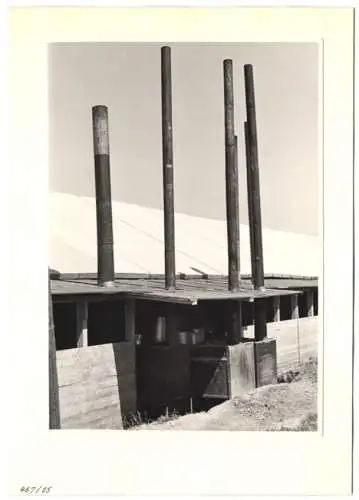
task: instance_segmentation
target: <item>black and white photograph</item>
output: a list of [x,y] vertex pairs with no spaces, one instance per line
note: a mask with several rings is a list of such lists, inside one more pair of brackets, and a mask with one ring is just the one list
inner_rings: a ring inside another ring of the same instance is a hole
[[322,251],[318,228],[319,126],[319,43],[186,44],[87,44],[54,44],[49,47],[50,181],[50,275],[51,285],[50,332],[54,345],[51,392],[50,428],[70,429],[279,430],[316,431],[318,427],[317,404],[317,353],[319,326],[318,277]]
[[1,123],[10,133],[0,133],[6,175],[2,179],[0,200],[8,206],[0,212],[8,221],[3,272],[8,284],[3,332],[10,347],[3,350],[9,365],[4,378],[12,397],[4,413],[10,423],[1,427],[8,437],[9,489],[14,496],[147,496],[350,495],[354,490],[353,410],[355,269],[354,256],[354,9],[347,7],[264,6],[214,5],[143,5],[137,0],[125,5],[96,5],[95,0],[78,0],[76,5],[11,6],[8,10],[8,45],[6,66],[8,90]]

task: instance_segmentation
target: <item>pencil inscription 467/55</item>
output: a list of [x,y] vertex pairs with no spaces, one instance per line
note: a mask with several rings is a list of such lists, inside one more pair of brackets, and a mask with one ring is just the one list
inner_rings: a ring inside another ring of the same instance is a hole
[[20,493],[25,494],[48,494],[52,491],[52,486],[45,486],[41,485],[39,486],[22,486],[20,489]]

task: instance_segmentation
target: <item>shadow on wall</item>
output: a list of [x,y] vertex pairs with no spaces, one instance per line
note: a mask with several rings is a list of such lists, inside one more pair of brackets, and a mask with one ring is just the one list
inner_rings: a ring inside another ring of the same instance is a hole
[[[234,64],[235,108],[239,146],[241,223],[247,223],[247,212],[243,125],[245,114],[243,65],[250,62],[254,65],[256,91],[263,227],[305,234],[317,234],[318,192],[318,44],[302,44],[172,45],[172,75],[175,183],[175,206],[177,212],[214,219],[225,219],[225,193],[224,174],[225,168],[223,82],[222,63],[224,58],[232,58]],[[94,187],[91,106],[102,104],[109,106],[112,194],[114,200],[154,208],[162,208],[162,159],[161,128],[160,45],[80,44],[53,44],[50,50],[50,190],[94,198]]]

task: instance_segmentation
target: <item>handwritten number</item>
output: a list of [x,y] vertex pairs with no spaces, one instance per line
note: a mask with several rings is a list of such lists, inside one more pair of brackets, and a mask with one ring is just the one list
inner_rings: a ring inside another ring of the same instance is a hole
[[36,494],[49,494],[52,488],[51,486],[42,486],[42,485],[37,487],[35,486],[30,487],[28,486],[22,486],[20,489],[20,493],[31,494],[35,493]]

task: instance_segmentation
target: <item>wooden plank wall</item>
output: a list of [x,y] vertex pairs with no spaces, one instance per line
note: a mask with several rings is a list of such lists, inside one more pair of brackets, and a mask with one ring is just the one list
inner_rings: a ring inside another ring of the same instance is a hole
[[[295,368],[301,362],[305,362],[310,357],[318,356],[318,347],[320,320],[317,315],[312,317],[301,318],[292,320],[282,321],[278,323],[267,323],[268,338],[277,338],[277,364],[278,374],[286,370]],[[249,326],[245,333],[245,337],[254,338],[253,326]]]
[[60,429],[60,419],[59,398],[58,377],[56,361],[56,344],[53,314],[53,307],[52,298],[50,290],[50,279],[48,284],[49,288],[48,297],[49,321],[48,329],[49,331],[49,429]]
[[70,349],[56,352],[59,383],[61,429],[123,429],[125,423],[124,418],[137,410],[135,352],[135,342],[131,341]]

